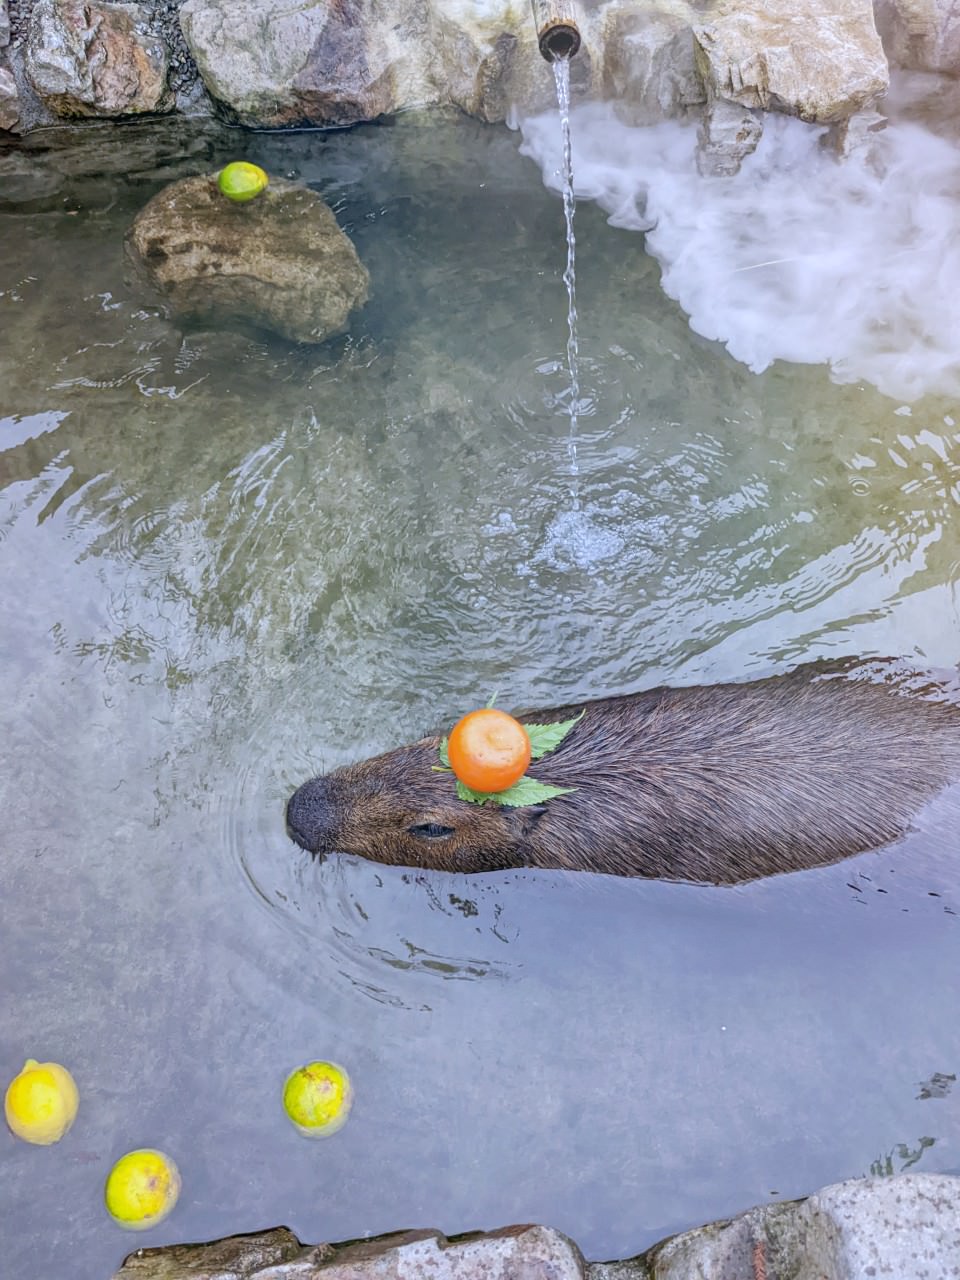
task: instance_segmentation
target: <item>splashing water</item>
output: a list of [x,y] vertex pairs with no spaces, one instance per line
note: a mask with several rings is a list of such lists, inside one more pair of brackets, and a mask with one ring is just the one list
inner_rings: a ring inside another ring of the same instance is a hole
[[569,59],[555,58],[552,63],[556,87],[561,128],[562,154],[560,171],[565,219],[567,248],[567,262],[563,277],[568,297],[568,334],[566,350],[570,381],[568,405],[570,424],[568,450],[574,509],[578,506],[578,481],[579,469],[577,450],[577,438],[579,399],[578,344],[575,271],[576,253],[574,225],[575,205],[570,124],[570,100]]

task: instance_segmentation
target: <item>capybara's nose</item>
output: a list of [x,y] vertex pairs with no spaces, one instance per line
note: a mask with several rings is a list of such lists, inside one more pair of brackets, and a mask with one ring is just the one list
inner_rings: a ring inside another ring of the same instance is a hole
[[323,801],[317,793],[316,780],[311,780],[300,787],[289,800],[286,811],[286,824],[288,833],[292,839],[306,851],[314,853],[318,852],[320,830],[322,825],[318,820]]

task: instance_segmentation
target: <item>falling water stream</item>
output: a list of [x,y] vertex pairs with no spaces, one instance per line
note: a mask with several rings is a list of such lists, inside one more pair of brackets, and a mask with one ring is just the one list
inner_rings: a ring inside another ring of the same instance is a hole
[[575,209],[570,124],[570,59],[557,57],[552,62],[556,86],[562,138],[562,161],[561,176],[566,229],[567,261],[563,277],[568,297],[568,335],[566,348],[569,377],[568,407],[570,422],[568,448],[573,504],[575,509],[579,506],[578,483],[579,469],[577,451],[578,417],[580,393],[579,387],[577,309],[576,302],[576,248],[574,224]]

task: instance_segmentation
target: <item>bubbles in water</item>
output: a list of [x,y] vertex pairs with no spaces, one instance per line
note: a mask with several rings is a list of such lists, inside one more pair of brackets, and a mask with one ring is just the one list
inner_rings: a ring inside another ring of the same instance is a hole
[[556,515],[548,527],[544,541],[533,558],[533,565],[542,565],[561,570],[572,568],[587,570],[620,554],[626,544],[623,536],[614,530],[602,526],[589,514],[581,509],[564,510]]

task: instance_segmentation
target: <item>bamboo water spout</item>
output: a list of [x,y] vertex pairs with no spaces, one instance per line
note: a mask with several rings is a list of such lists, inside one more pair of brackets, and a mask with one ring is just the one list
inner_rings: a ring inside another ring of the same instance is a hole
[[539,48],[544,58],[551,62],[571,59],[578,51],[582,40],[574,14],[574,0],[532,0],[533,12],[537,30]]

